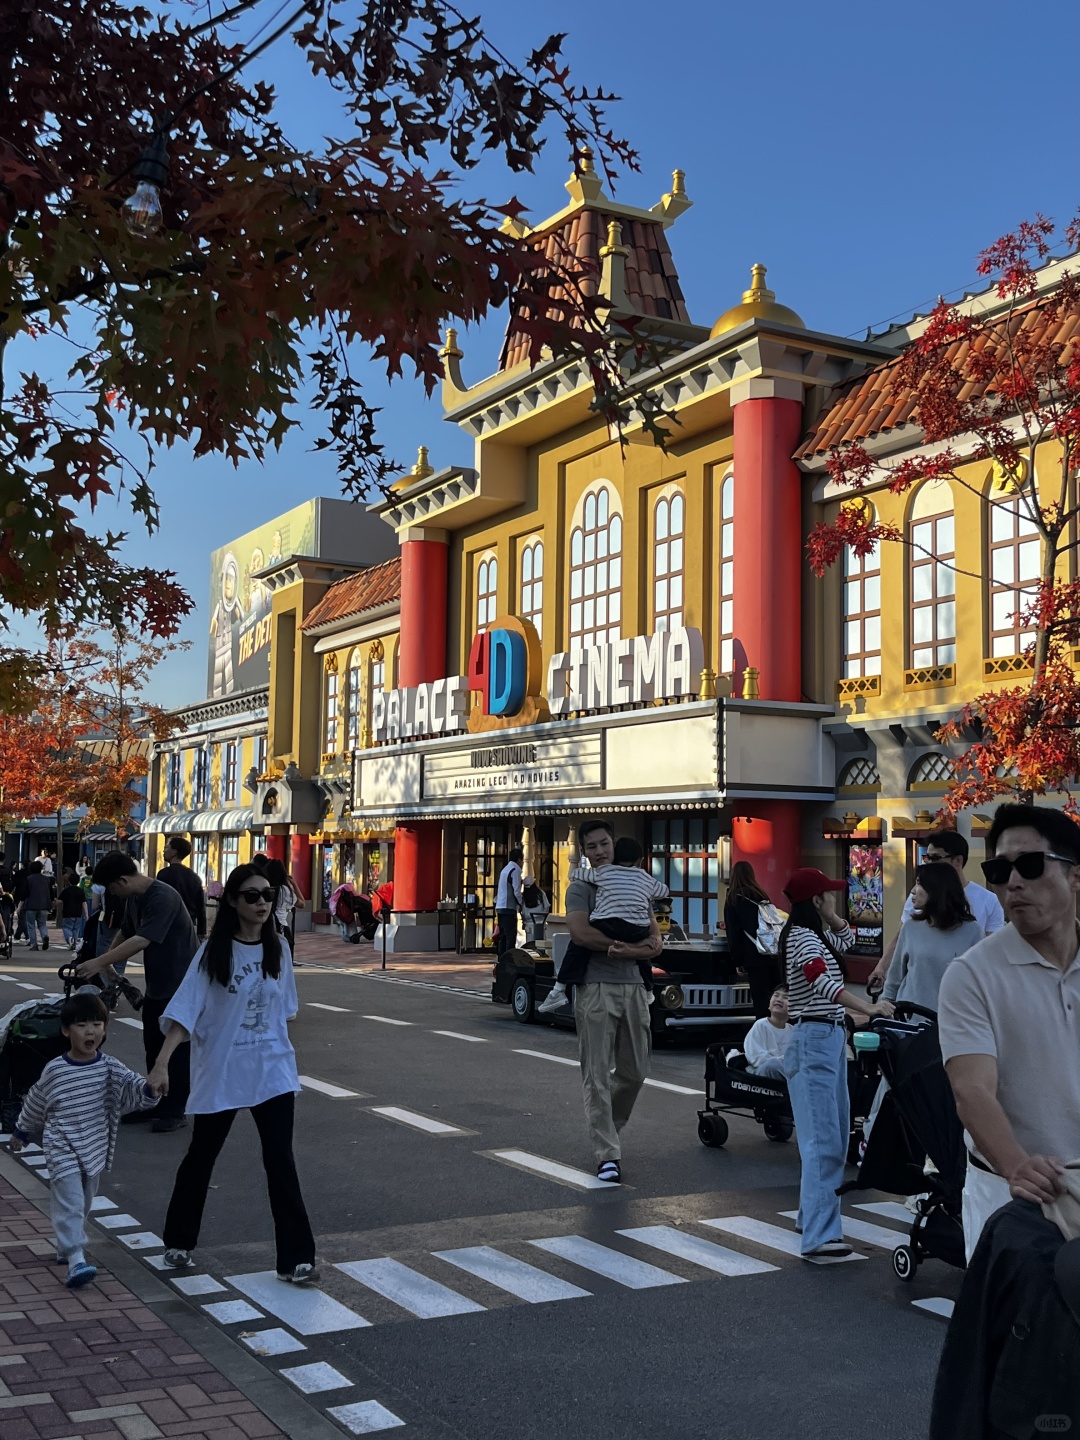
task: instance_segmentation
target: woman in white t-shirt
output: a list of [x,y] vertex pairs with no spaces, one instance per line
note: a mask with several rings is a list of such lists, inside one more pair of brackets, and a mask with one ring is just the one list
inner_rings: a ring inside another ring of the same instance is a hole
[[275,891],[259,868],[245,864],[233,870],[227,880],[211,934],[199,950],[160,1020],[166,1040],[148,1081],[159,1095],[168,1092],[168,1059],[179,1044],[191,1040],[191,1088],[186,1111],[193,1116],[193,1139],[176,1177],[164,1227],[165,1261],[170,1268],[190,1268],[214,1165],[239,1109],[249,1108],[258,1130],[275,1229],[278,1279],[302,1285],[317,1279],[314,1238],[298,1182],[292,1147],[295,1094],[300,1090],[294,1051],[287,1032],[287,1021],[296,1013],[298,1004],[290,951],[274,922]]

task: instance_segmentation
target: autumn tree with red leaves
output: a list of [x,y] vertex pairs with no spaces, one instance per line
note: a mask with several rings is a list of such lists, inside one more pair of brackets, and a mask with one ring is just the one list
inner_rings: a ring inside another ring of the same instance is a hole
[[[518,67],[492,46],[477,23],[443,0],[306,0],[284,17],[259,0],[240,0],[209,19],[112,0],[9,0],[0,19],[0,349],[21,373],[0,392],[0,608],[41,619],[51,633],[82,622],[172,635],[192,603],[172,574],[125,564],[120,533],[94,529],[92,513],[104,497],[123,494],[134,518],[154,532],[159,515],[150,477],[160,447],[190,441],[194,454],[259,460],[297,424],[298,402],[312,404],[325,426],[314,447],[333,450],[347,493],[366,495],[399,469],[382,450],[356,363],[370,356],[393,377],[408,365],[430,391],[441,374],[440,343],[447,321],[476,322],[513,295],[535,361],[545,352],[586,357],[602,408],[614,412],[627,346],[612,352],[601,299],[586,295],[584,268],[570,255],[561,271],[499,225],[520,206],[460,197],[460,182],[486,153],[498,154],[511,174],[529,171],[549,132],[561,132],[576,163],[590,146],[606,173],[637,160],[604,119],[610,95],[574,86],[560,57],[563,36],[551,36]],[[314,154],[292,144],[277,120],[273,89],[244,79],[243,68],[267,43],[295,43],[340,110],[345,133]],[[75,357],[62,398],[34,369],[32,339],[46,332],[72,341]],[[122,208],[148,163],[160,181],[161,223],[131,234]],[[18,707],[33,657],[9,650],[0,659],[0,706]],[[257,44],[237,45],[237,27],[261,20]]]
[[[1080,644],[1080,583],[1071,576],[1080,501],[1080,280],[1066,270],[1043,292],[1039,270],[1049,258],[1055,226],[1041,215],[991,245],[980,257],[979,273],[992,279],[999,305],[984,308],[938,303],[925,327],[896,363],[896,388],[916,398],[911,420],[922,432],[919,450],[894,464],[880,464],[860,442],[843,445],[827,458],[828,473],[837,484],[855,492],[885,484],[895,494],[904,494],[926,481],[946,479],[975,493],[985,508],[993,499],[965,473],[974,462],[991,461],[999,484],[1017,497],[1020,513],[1036,528],[1040,545],[1039,575],[1016,600],[1023,628],[1035,636],[1024,654],[1032,669],[1031,683],[984,692],[967,704],[937,733],[940,740],[965,747],[953,761],[955,778],[944,804],[950,813],[1000,797],[1061,793],[1069,809],[1077,809],[1071,788],[1080,776],[1080,683],[1071,662],[1071,647]],[[898,527],[873,520],[863,506],[847,504],[834,522],[816,524],[807,542],[811,566],[819,577],[849,548],[864,557],[879,543],[913,543]],[[1080,218],[1065,228],[1063,238],[1070,251],[1080,246]]]

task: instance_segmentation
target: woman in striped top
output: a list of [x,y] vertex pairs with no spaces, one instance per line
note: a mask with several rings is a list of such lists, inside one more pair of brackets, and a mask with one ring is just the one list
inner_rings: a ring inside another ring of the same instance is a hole
[[845,1007],[872,1016],[891,1016],[894,1007],[886,1001],[873,1003],[846,989],[838,956],[852,946],[854,934],[836,909],[836,893],[845,889],[844,882],[833,880],[814,868],[795,870],[784,889],[793,906],[780,938],[780,953],[786,967],[790,1014],[795,1030],[784,1061],[802,1166],[798,1223],[802,1236],[802,1258],[842,1257],[852,1253],[842,1236],[838,1188],[843,1184],[850,1125],[846,1067]]

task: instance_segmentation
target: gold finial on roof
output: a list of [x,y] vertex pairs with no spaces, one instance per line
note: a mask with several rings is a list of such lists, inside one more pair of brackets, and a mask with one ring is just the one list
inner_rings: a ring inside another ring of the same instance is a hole
[[596,173],[593,163],[593,151],[587,146],[583,146],[575,153],[575,170],[564,186],[573,202],[580,205],[594,202],[601,196],[603,189],[602,179]]
[[626,256],[630,254],[629,249],[622,244],[622,225],[618,219],[610,218],[607,225],[607,239],[606,243],[599,252],[601,257],[618,254]]
[[418,449],[418,457],[411,473],[413,478],[425,478],[434,473],[434,469],[428,462],[428,448],[421,445]]
[[652,207],[651,213],[668,225],[674,222],[683,212],[691,207],[693,203],[686,194],[685,185],[685,173],[681,168],[672,171],[672,189],[665,193],[658,204]]
[[672,173],[673,184],[671,193],[675,196],[685,196],[685,172],[681,169],[676,168]]
[[767,271],[764,265],[757,263],[752,267],[750,288],[743,292],[741,303],[728,309],[712,327],[710,337],[714,338],[752,319],[767,320],[786,325],[806,329],[805,323],[799,315],[788,307],[776,302],[775,293],[764,284]]
[[462,358],[463,354],[458,345],[456,328],[449,327],[446,331],[444,344],[439,352],[440,357],[445,359],[451,357]]

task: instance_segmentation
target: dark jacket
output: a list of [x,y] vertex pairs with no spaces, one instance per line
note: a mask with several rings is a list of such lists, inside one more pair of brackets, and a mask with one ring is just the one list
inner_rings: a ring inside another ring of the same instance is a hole
[[156,878],[178,892],[185,904],[199,939],[206,938],[206,916],[205,893],[201,880],[189,867],[181,863],[172,863],[159,870]]
[[28,876],[25,903],[25,908],[29,911],[38,912],[51,910],[56,892],[54,882],[44,874],[36,873]]

